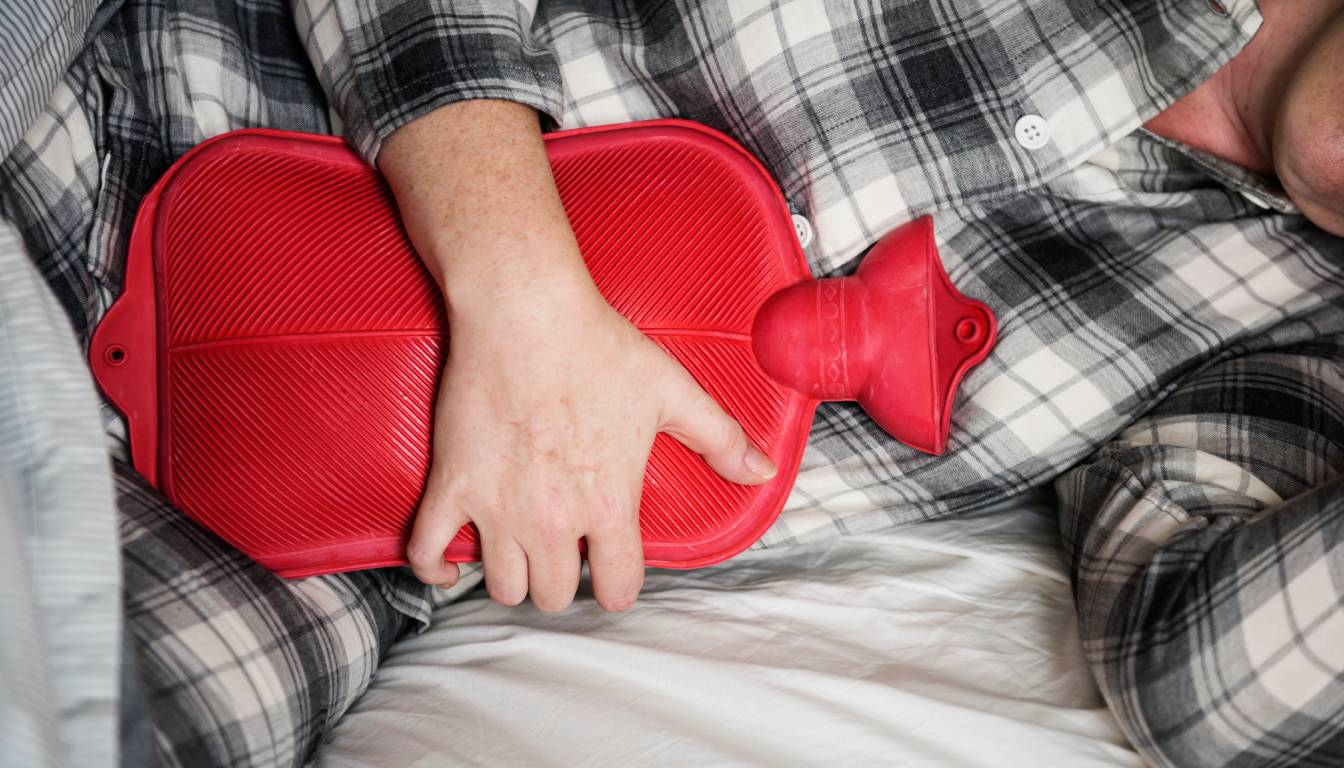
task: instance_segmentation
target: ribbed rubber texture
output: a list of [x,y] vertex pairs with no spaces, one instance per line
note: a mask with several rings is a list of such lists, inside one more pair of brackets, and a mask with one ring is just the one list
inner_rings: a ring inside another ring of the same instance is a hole
[[[157,209],[142,216],[136,227],[154,227],[153,252],[131,258],[153,258],[159,338],[125,340],[126,349],[158,343],[158,484],[178,506],[258,561],[290,576],[399,563],[429,464],[433,401],[447,343],[442,301],[399,224],[390,195],[378,176],[329,139],[245,131],[216,140],[182,161],[157,192]],[[753,488],[723,482],[696,456],[661,434],[654,444],[639,514],[649,563],[684,568],[719,561],[748,546],[779,513],[802,448],[813,402],[774,384],[757,367],[748,336],[757,307],[774,291],[807,277],[786,213],[772,184],[740,150],[704,130],[666,124],[556,136],[548,142],[558,186],[584,257],[598,286],[612,305],[678,359],[781,465],[781,481]],[[468,526],[446,553],[454,561],[477,559],[477,542]]]

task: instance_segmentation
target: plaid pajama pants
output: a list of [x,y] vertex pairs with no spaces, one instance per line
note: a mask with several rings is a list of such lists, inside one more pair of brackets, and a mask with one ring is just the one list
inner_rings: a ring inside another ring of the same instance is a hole
[[1336,336],[1217,362],[1190,376],[1161,404],[1057,482],[1085,649],[1108,701],[1140,750],[1157,764],[1172,765],[1265,766],[1340,766],[1344,759],[1344,475],[1344,336]]
[[117,462],[114,467],[119,509],[125,615],[140,689],[136,694],[152,722],[152,747],[162,765],[298,765],[368,686],[381,656],[410,621],[384,598],[378,571],[286,581],[268,572],[173,509],[127,465]]
[[[897,447],[850,405],[822,407],[793,499],[764,547],[870,529],[981,506],[1023,489],[1056,481],[1086,651],[1104,694],[1144,757],[1158,765],[1340,765],[1344,698],[1344,633],[1338,613],[1344,565],[1332,536],[1344,507],[1341,369],[1344,359],[1344,242],[1315,229],[1243,174],[1141,133],[1108,137],[1109,147],[1027,192],[938,208],[935,220],[945,263],[962,290],[993,305],[1003,327],[998,350],[962,384],[949,455],[935,460]],[[107,27],[75,62],[24,143],[0,167],[0,210],[19,229],[29,254],[84,339],[119,286],[125,238],[137,199],[174,158],[207,135],[250,125],[325,132],[338,125],[325,100],[331,92],[353,124],[375,121],[355,93],[350,66],[381,54],[327,45],[333,18],[367,13],[341,0],[300,1],[294,15],[276,0],[222,1],[184,8],[166,0],[137,0],[105,18]],[[809,252],[815,272],[831,274],[852,270],[863,244],[892,223],[888,191],[912,191],[905,130],[930,135],[920,115],[895,114],[879,83],[905,82],[946,132],[950,116],[1003,106],[977,96],[977,82],[941,89],[916,81],[934,71],[943,86],[959,71],[926,34],[911,40],[907,58],[878,51],[846,61],[870,69],[862,79],[797,60],[901,40],[854,39],[807,24],[808,44],[764,53],[758,38],[799,31],[783,0],[754,0],[731,6],[742,38],[720,46],[715,13],[684,4],[689,19],[678,31],[661,5],[640,17],[617,8],[551,17],[550,49],[528,54],[564,69],[564,94],[550,91],[559,77],[506,65],[460,95],[519,96],[568,125],[669,115],[693,117],[737,135],[778,175],[792,204],[817,222],[823,252]],[[430,595],[395,570],[282,583],[187,522],[123,465],[117,465],[127,611],[159,756],[180,764],[296,764],[364,686],[387,642],[428,614]],[[433,60],[433,38],[458,36],[461,50],[483,52],[517,32],[508,13],[472,29],[469,12],[445,20],[430,0],[405,0],[399,31],[407,61]],[[995,28],[1026,3],[958,4],[974,22],[953,30],[962,52],[995,42]],[[869,118],[835,125],[845,138],[808,164],[798,163],[799,131],[851,110]],[[1072,47],[1077,72],[1093,72],[1140,35],[1105,35],[1106,48]],[[712,79],[671,59],[676,34],[714,63]],[[363,101],[428,82],[408,65]],[[1130,17],[1134,24],[1155,23],[1157,7],[1188,5],[1155,0]],[[1106,80],[1093,105],[1107,105],[1116,83]],[[940,28],[935,10],[910,22]],[[945,184],[987,179],[950,173]],[[1029,68],[1027,51],[1003,61]],[[1084,27],[1104,29],[1099,10]]]

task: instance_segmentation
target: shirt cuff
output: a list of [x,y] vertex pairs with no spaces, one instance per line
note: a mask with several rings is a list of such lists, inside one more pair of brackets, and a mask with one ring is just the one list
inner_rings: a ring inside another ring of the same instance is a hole
[[563,109],[563,91],[558,63],[553,52],[533,41],[531,29],[536,0],[296,0],[295,19],[321,83],[344,122],[345,137],[371,163],[375,162],[384,139],[399,127],[441,106],[469,99],[499,99],[523,104],[536,109],[552,123],[559,124]]

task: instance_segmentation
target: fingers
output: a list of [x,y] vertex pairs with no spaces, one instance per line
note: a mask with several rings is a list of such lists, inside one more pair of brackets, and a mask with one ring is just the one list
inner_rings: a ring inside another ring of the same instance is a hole
[[428,491],[416,515],[411,537],[407,549],[407,558],[416,577],[426,584],[435,584],[448,587],[457,583],[459,576],[458,565],[445,560],[445,550],[461,528],[469,522],[463,511],[441,501],[432,491]]
[[486,529],[481,531],[482,562],[486,587],[492,599],[501,604],[512,606],[521,603],[528,593],[528,558],[521,546],[510,534]]
[[588,559],[595,598],[602,608],[609,611],[622,611],[633,605],[641,589],[645,573],[643,548],[637,523],[610,527],[590,533],[587,537],[588,549]]
[[528,579],[532,603],[540,610],[548,612],[558,612],[568,607],[573,600],[579,583],[581,567],[577,536],[564,533],[551,535],[543,539],[539,539],[527,549],[528,561]]
[[[522,544],[507,534],[491,536],[489,531],[482,531],[482,557],[487,588],[492,598],[503,605],[516,605],[529,595],[533,604],[543,612],[562,612],[573,602],[580,580],[582,563],[577,536],[569,529],[548,529],[540,525],[536,535]],[[588,534],[589,558],[598,604],[608,610],[623,610],[633,604],[642,585],[644,574],[643,550],[634,505],[630,509],[603,526],[601,531]]]
[[701,455],[713,470],[727,481],[743,484],[760,484],[774,477],[777,472],[775,465],[767,456],[750,443],[744,431],[710,396],[703,391],[690,375],[678,366],[680,374],[665,411],[663,430],[691,450]]

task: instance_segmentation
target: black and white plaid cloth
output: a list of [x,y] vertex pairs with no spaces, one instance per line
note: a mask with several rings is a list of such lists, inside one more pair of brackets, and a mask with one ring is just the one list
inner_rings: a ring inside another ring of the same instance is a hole
[[[1253,0],[1140,0],[1088,3],[1059,0],[622,2],[480,0],[260,0],[131,0],[99,9],[97,28],[0,172],[0,205],[83,340],[119,289],[129,223],[139,199],[174,158],[205,137],[249,125],[343,133],[372,161],[384,137],[408,120],[453,100],[487,97],[529,103],[562,128],[673,115],[705,122],[739,139],[776,175],[792,207],[812,220],[818,234],[807,253],[816,274],[846,273],[881,234],[918,214],[933,213],[947,271],[963,291],[992,305],[1002,324],[996,352],[962,384],[947,456],[930,458],[896,444],[850,405],[822,406],[790,505],[760,545],[777,546],[973,509],[1055,479],[1087,652],[1104,693],[1142,753],[1156,765],[1344,765],[1344,618],[1344,557],[1334,549],[1344,522],[1339,476],[1344,464],[1344,243],[1307,223],[1269,183],[1138,130],[1145,120],[1211,74],[1247,42],[1261,21]],[[339,708],[282,686],[342,676],[329,700],[348,701],[400,619],[425,617],[431,595],[395,571],[323,580],[321,601],[306,596],[308,581],[257,588],[255,567],[223,555],[171,554],[202,535],[163,509],[151,490],[122,477],[123,519],[143,522],[145,544],[195,576],[165,593],[154,584],[173,570],[127,582],[132,628],[141,632],[142,674],[152,692],[207,679],[257,680],[241,661],[248,648],[269,649],[259,663],[280,683],[257,704],[225,705],[236,690],[220,683],[211,718],[158,726],[158,751],[188,763],[202,742],[234,762],[295,762]],[[162,613],[195,610],[198,628],[229,624],[247,640],[223,651]],[[319,665],[292,666],[291,618],[328,650]],[[331,643],[324,615],[359,615],[365,642]],[[165,647],[144,640],[149,626],[175,648],[173,665],[154,668]]]

